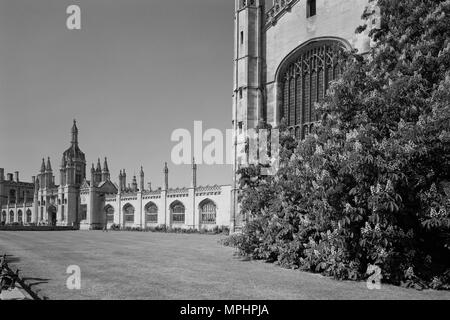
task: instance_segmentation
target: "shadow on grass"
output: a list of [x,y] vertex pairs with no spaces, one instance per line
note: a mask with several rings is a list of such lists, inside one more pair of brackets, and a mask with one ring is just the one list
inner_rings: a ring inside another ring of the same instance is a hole
[[[42,297],[39,295],[40,289],[36,290],[35,288],[31,288],[39,285],[47,283],[52,279],[34,278],[29,277],[27,278],[21,278],[20,275],[17,281],[24,290],[35,300],[48,300],[48,297],[42,296]],[[7,264],[12,264],[16,264],[21,261],[22,260],[18,257],[11,255],[7,255],[7,254],[3,256],[5,256]],[[6,267],[9,271],[9,272],[13,273],[13,270],[7,265]],[[27,283],[31,281],[34,281],[31,283]],[[17,265],[16,265],[16,269],[18,269]]]
[[[37,286],[41,284],[45,284],[49,282],[47,281],[50,281],[50,279],[34,278],[22,278],[22,280],[30,289],[35,286]],[[30,282],[31,280],[31,284]]]
[[[36,286],[47,283],[51,279],[30,278],[23,278],[18,280],[18,281],[23,289],[35,300],[47,300],[48,298],[40,295],[41,290],[39,289],[33,288]],[[27,282],[31,280],[36,282],[30,283]]]

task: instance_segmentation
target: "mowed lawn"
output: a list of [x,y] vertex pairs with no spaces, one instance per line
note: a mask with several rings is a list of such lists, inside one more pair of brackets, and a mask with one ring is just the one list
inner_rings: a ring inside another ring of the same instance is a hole
[[[28,284],[41,295],[53,299],[189,299],[197,300],[218,299],[360,299],[450,299],[450,292],[426,291],[418,291],[387,285],[383,285],[381,290],[368,290],[364,282],[340,282],[318,275],[292,270],[283,269],[274,265],[256,261],[246,261],[234,255],[234,249],[221,246],[218,242],[221,236],[122,232],[0,232],[0,254],[7,252],[14,267],[19,267]],[[77,264],[81,269],[81,290],[67,290],[66,283],[68,276],[66,267]]]

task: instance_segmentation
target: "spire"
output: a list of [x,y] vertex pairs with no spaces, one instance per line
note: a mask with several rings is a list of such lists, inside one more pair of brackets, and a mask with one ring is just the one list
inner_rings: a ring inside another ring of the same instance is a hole
[[195,161],[195,158],[193,158],[192,173],[193,171],[192,182],[192,187],[195,188],[197,187],[197,165]]
[[52,169],[50,161],[50,157],[48,157],[47,162],[47,167],[46,168],[49,173],[50,171],[51,173]]
[[101,167],[100,158],[98,158],[97,167],[96,171],[99,172],[103,171],[102,170]]
[[103,172],[108,173],[109,171],[107,160],[107,159],[105,156],[103,168]]
[[168,174],[169,172],[167,163],[166,161],[164,168],[164,176],[165,174],[164,181],[164,190],[168,190]]
[[104,162],[102,174],[102,181],[109,181],[110,179],[110,175],[108,166],[107,162],[107,158],[105,156]]
[[40,172],[43,173],[46,171],[45,159],[43,157],[42,161],[41,168]]
[[78,129],[76,124],[76,120],[74,118],[73,122],[72,133],[72,142],[71,140],[72,145],[77,145],[78,143]]
[[120,193],[123,189],[123,177],[122,170],[120,170],[119,177],[119,191]]
[[144,190],[144,173],[143,168],[141,165],[140,174],[140,191],[143,192]]
[[96,183],[95,175],[96,173],[94,163],[92,163],[91,172],[91,182],[90,180],[91,187],[94,187]]

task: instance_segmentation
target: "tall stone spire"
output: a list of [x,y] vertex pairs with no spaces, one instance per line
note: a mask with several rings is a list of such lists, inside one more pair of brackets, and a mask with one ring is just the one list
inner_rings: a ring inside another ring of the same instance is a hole
[[99,174],[100,173],[102,172],[100,158],[98,158],[97,166],[96,170]]
[[103,168],[103,172],[109,172],[108,163],[107,164],[107,159],[105,156]]
[[91,186],[95,186],[96,181],[95,180],[95,175],[96,173],[94,163],[92,163],[91,172]]
[[140,191],[143,192],[144,190],[144,173],[143,168],[141,165],[140,174]]
[[134,176],[133,179],[132,184],[132,188],[133,192],[136,192],[138,190],[138,186],[136,176]]
[[50,159],[50,157],[48,157],[47,160],[47,162],[45,174],[45,184],[47,188],[52,187],[53,185],[53,177],[51,164]]
[[195,158],[193,158],[192,171],[192,187],[195,188],[197,187],[197,165],[195,161]]
[[124,168],[123,171],[122,175],[123,181],[123,190],[126,190],[127,188],[126,178],[127,177],[126,172],[126,171]]
[[104,162],[102,174],[102,181],[106,181],[110,180],[110,174],[107,161],[107,159],[105,156]]
[[47,164],[46,168],[47,172],[52,172],[52,169],[50,161],[50,157],[49,156],[47,160]]
[[169,176],[169,171],[168,166],[166,161],[164,168],[164,177],[165,175],[164,182],[164,190],[168,190],[168,186],[169,182],[168,180],[169,178],[168,174]]
[[74,118],[73,122],[72,133],[72,142],[71,140],[72,145],[77,145],[78,143],[78,129],[76,124],[76,120]]
[[119,192],[123,191],[124,187],[123,189],[123,177],[122,170],[120,170],[119,177]]
[[39,177],[40,176],[36,177],[35,182],[34,193],[37,197],[38,191],[40,188],[40,181]]
[[46,170],[45,160],[43,157],[40,171],[40,173],[44,173]]

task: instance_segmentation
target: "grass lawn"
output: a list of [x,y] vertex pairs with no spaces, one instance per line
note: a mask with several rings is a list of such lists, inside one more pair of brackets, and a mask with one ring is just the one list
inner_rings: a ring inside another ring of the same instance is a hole
[[[234,249],[221,246],[218,242],[221,236],[127,232],[37,232],[12,232],[0,231],[0,254],[5,252],[10,255],[11,266],[20,268],[27,283],[42,296],[46,296],[51,299],[192,299],[196,300],[219,299],[370,299],[450,299],[450,292],[419,291],[384,285],[381,290],[369,291],[364,282],[340,282],[318,275],[283,269],[274,265],[261,262],[243,260],[233,255]],[[81,269],[82,285],[81,290],[72,291],[67,289],[66,284],[67,277],[66,270],[69,265],[78,265]]]

